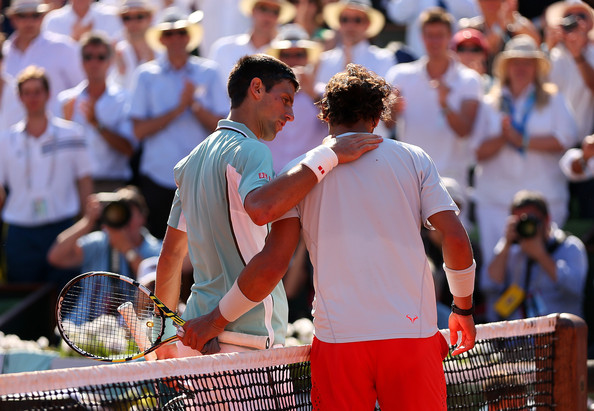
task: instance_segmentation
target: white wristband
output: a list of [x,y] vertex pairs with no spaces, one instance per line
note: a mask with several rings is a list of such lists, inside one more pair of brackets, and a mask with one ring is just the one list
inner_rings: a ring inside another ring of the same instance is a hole
[[466,297],[473,294],[474,290],[476,263],[474,259],[471,266],[462,270],[454,270],[447,267],[444,262],[443,266],[447,279],[450,291],[453,296],[460,297]]
[[255,302],[247,298],[243,293],[239,287],[236,280],[230,290],[222,298],[219,303],[219,309],[222,315],[227,321],[232,322],[236,320],[244,314],[259,304],[261,302]]
[[338,157],[330,147],[323,145],[321,145],[307,152],[304,158],[300,163],[311,169],[315,174],[319,182],[326,176],[328,172],[338,164]]

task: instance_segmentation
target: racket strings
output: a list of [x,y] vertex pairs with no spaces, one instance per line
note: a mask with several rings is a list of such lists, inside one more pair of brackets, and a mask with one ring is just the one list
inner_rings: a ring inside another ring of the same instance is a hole
[[154,317],[155,306],[150,297],[130,283],[107,276],[96,275],[81,278],[63,293],[63,299],[58,316],[65,334],[64,338],[79,349],[97,358],[113,360],[128,358],[139,354],[152,346],[160,335],[161,327],[160,317]]

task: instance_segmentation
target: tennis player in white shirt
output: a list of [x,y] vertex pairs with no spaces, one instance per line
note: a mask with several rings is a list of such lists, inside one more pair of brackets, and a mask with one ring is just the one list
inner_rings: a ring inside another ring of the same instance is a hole
[[[273,223],[264,249],[251,260],[233,286],[211,313],[189,321],[185,326],[184,344],[200,349],[230,323],[255,306],[271,291],[285,273],[302,231],[314,268],[315,303],[313,309],[315,332],[311,355],[313,409],[327,410],[373,409],[377,401],[383,410],[446,410],[446,384],[441,361],[448,352],[447,343],[437,329],[436,302],[432,276],[420,236],[421,223],[443,234],[444,267],[454,302],[449,322],[452,344],[459,342],[453,354],[464,352],[474,347],[476,332],[472,316],[475,264],[468,236],[456,214],[458,209],[446,190],[430,157],[418,147],[385,139],[375,151],[367,153],[349,165],[337,167],[331,153],[325,150],[311,152],[295,161],[308,166],[318,178],[318,184],[295,208]],[[320,104],[322,118],[329,123],[329,131],[339,139],[354,132],[372,132],[380,120],[387,116],[392,98],[391,87],[380,77],[361,66],[349,64],[345,72],[335,75],[327,85],[326,93]]]

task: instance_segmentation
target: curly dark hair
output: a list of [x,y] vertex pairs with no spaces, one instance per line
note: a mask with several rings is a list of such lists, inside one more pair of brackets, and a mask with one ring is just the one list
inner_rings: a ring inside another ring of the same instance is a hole
[[396,98],[392,93],[392,88],[384,79],[373,72],[360,65],[354,64],[348,64],[345,71],[334,75],[327,84],[324,96],[317,104],[321,111],[318,117],[330,124],[338,124],[351,125],[361,120],[389,120],[391,115],[391,106]]

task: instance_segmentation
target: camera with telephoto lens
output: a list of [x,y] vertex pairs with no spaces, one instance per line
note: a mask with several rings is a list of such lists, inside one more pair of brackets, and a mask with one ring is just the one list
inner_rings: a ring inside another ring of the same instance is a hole
[[561,24],[560,24],[562,29],[565,33],[569,33],[575,30],[578,26],[578,20],[575,15],[570,15],[566,17],[565,17],[561,20]]
[[527,214],[522,214],[519,218],[519,220],[516,226],[516,232],[520,238],[530,238],[534,237],[537,233],[541,223],[541,220],[537,217],[533,215]]
[[132,211],[129,202],[123,199],[118,193],[103,192],[96,194],[97,198],[102,206],[102,210],[99,223],[104,224],[108,227],[118,229],[122,228],[128,224],[132,216]]

